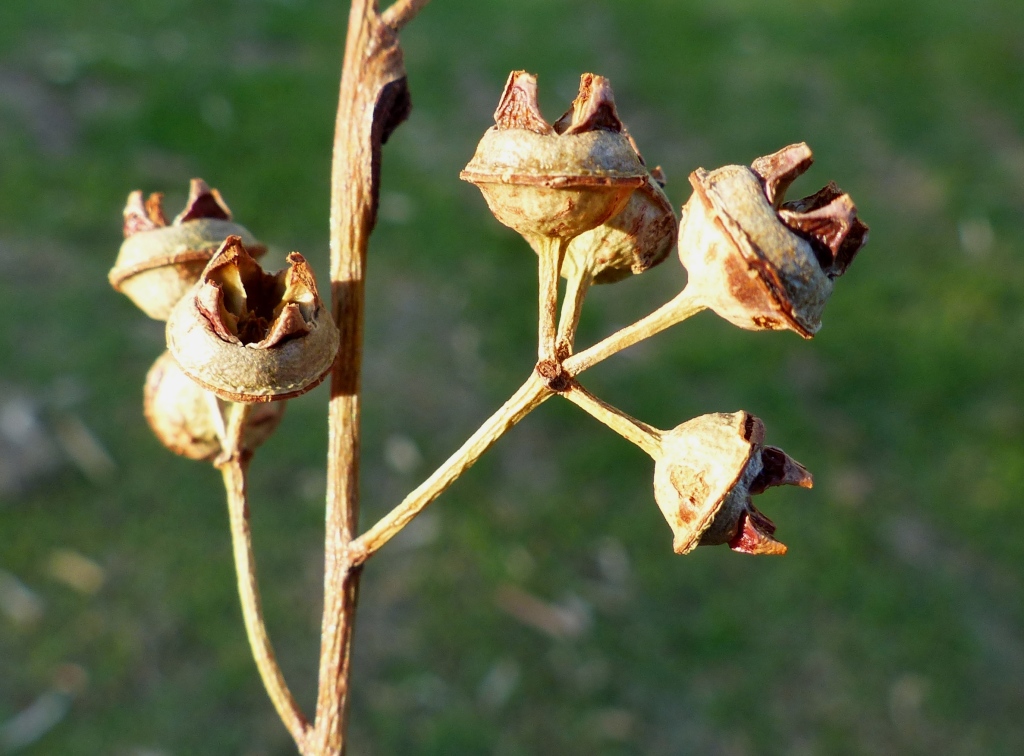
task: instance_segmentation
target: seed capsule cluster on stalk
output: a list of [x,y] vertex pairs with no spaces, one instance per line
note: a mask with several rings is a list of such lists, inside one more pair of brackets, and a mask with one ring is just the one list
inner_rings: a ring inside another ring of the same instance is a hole
[[144,200],[141,190],[130,193],[124,212],[124,242],[109,278],[114,288],[124,293],[150,317],[166,321],[168,351],[159,357],[148,373],[144,394],[144,415],[160,441],[173,452],[191,459],[217,461],[226,450],[226,418],[232,403],[262,403],[245,416],[239,452],[249,454],[273,433],[285,409],[283,400],[303,393],[318,385],[330,369],[338,349],[339,333],[319,296],[312,270],[299,253],[288,255],[289,266],[275,275],[264,272],[257,261],[267,250],[248,230],[235,222],[220,193],[200,179],[192,179],[186,208],[169,224],[162,210],[162,194],[153,194]]
[[[785,201],[786,190],[813,162],[810,148],[801,142],[755,160],[750,166],[731,165],[713,170],[697,169],[689,177],[694,192],[677,217],[665,194],[660,170],[649,171],[618,115],[608,80],[592,74],[582,75],[579,94],[565,115],[551,125],[540,114],[535,76],[519,70],[510,75],[495,114],[495,125],[488,129],[460,177],[478,186],[496,219],[521,234],[538,254],[540,288],[538,370],[551,387],[648,452],[655,460],[654,497],[673,533],[673,550],[684,555],[699,545],[728,544],[733,550],[754,554],[782,554],[787,548],[774,538],[775,525],[754,507],[750,497],[776,485],[812,486],[811,473],[779,449],[763,445],[764,425],[748,412],[703,415],[667,431],[658,431],[588,394],[561,365],[573,353],[576,327],[588,288],[595,283],[613,283],[663,262],[675,245],[688,277],[682,294],[650,317],[622,331],[624,347],[706,308],[745,330],[791,330],[808,339],[821,327],[821,315],[837,277],[843,274],[867,239],[867,227],[858,217],[853,200],[833,183],[801,200]],[[557,325],[559,275],[568,280]]]

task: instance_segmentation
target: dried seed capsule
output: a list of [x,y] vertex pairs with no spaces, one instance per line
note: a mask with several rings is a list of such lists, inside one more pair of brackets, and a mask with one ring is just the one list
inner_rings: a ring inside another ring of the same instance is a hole
[[511,73],[495,115],[495,124],[482,138],[473,158],[460,175],[480,189],[495,218],[527,238],[539,255],[539,281],[538,356],[541,363],[556,365],[556,323],[559,275],[569,240],[607,221],[624,207],[631,193],[647,181],[647,175],[617,116],[610,86],[605,78],[585,73],[581,78],[580,92],[569,111],[552,126],[540,114],[534,76],[520,70]]
[[[223,432],[223,422],[218,399],[185,375],[169,353],[165,351],[156,361],[148,372],[144,390],[144,414],[152,430],[163,445],[176,454],[195,460],[214,460],[222,450],[220,438]],[[274,431],[280,422],[286,402],[257,405],[247,416],[242,436],[244,450],[251,452],[261,445]]]
[[653,176],[648,175],[644,185],[634,191],[621,211],[601,225],[574,238],[569,244],[561,273],[568,279],[584,275],[589,276],[595,284],[613,283],[634,274],[641,273],[664,261],[675,244],[678,231],[678,221],[668,198]]
[[562,395],[651,456],[655,460],[654,489],[655,499],[674,535],[673,546],[676,553],[687,554],[699,545],[728,544],[733,550],[753,554],[783,554],[787,547],[774,539],[775,525],[754,507],[751,497],[770,487],[787,484],[810,488],[813,479],[806,469],[779,449],[763,445],[764,425],[759,419],[745,412],[708,414],[693,419],[669,431],[662,431],[633,418],[591,394],[573,380]]
[[689,176],[695,192],[683,209],[679,235],[679,253],[693,288],[706,305],[731,323],[749,330],[790,329],[809,339],[820,327],[820,316],[833,288],[833,280],[844,272],[860,248],[866,243],[868,228],[857,217],[852,199],[831,183],[816,194],[794,202],[783,202],[786,187],[812,163],[812,153],[802,142],[756,160],[751,168],[730,165],[710,172],[699,169]]
[[655,169],[658,179],[651,173],[642,187],[634,191],[621,211],[601,225],[574,238],[567,246],[561,272],[568,282],[557,334],[556,354],[563,359],[571,354],[584,299],[591,285],[613,283],[634,274],[639,274],[663,261],[674,246],[678,232],[678,221],[667,197],[662,190],[663,178],[660,169]]
[[580,92],[569,111],[552,126],[542,117],[537,100],[536,77],[523,71],[511,73],[495,115],[495,125],[484,134],[473,158],[459,176],[479,187],[496,219],[527,237],[550,237],[568,240],[604,222],[621,210],[632,191],[645,183],[647,174],[624,132],[616,112],[611,88],[605,78],[585,73],[581,78]]
[[255,402],[284,399],[304,393],[319,384],[331,368],[338,348],[339,334],[329,312],[320,300],[312,271],[302,256],[294,252],[288,256],[289,267],[273,275],[265,273],[249,254],[238,236],[228,237],[203,271],[197,284],[173,309],[167,324],[168,348],[184,372],[203,387],[230,401]]
[[124,240],[115,264],[108,277],[112,286],[126,295],[148,315],[156,320],[166,320],[172,308],[198,279],[201,272],[225,238],[231,235],[240,236],[252,255],[260,256],[267,250],[245,228],[231,220],[231,213],[216,189],[210,189],[202,179],[193,179],[185,209],[169,225],[162,209],[162,194],[153,194],[144,202],[141,190],[130,193],[124,212]]
[[673,547],[677,554],[687,554],[699,545],[728,544],[733,550],[753,554],[783,554],[787,547],[774,538],[775,525],[754,507],[751,497],[770,487],[787,484],[810,488],[813,479],[806,469],[779,449],[763,445],[764,425],[757,417],[742,411],[731,414],[719,413],[700,416],[662,434],[655,467],[654,486],[655,498],[674,535]]

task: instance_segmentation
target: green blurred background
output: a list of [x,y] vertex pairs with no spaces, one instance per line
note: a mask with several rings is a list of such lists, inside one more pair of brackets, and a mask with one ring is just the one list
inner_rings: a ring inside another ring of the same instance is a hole
[[[435,467],[525,379],[534,358],[535,255],[489,215],[475,188],[457,181],[513,67],[538,72],[544,113],[556,119],[574,95],[581,71],[609,76],[622,114],[650,163],[664,166],[674,204],[686,201],[690,170],[749,160],[804,139],[818,156],[796,197],[834,179],[855,197],[872,241],[837,287],[818,337],[742,332],[706,313],[592,370],[585,383],[602,398],[665,428],[701,413],[745,409],[765,419],[769,438],[815,472],[815,490],[776,489],[757,500],[791,550],[783,559],[743,557],[720,547],[678,558],[651,495],[651,461],[566,402],[548,401],[367,567],[359,614],[351,727],[353,756],[376,754],[1018,754],[1024,751],[1024,257],[1024,4],[1015,0],[872,0],[717,0],[435,0],[403,34],[414,112],[386,147],[380,223],[370,253],[362,522],[371,523]],[[271,245],[271,268],[297,248],[326,276],[329,157],[346,3],[323,0],[3,1],[0,14],[0,452],[0,753],[145,755],[294,753],[257,679],[237,607],[223,496],[215,470],[171,456],[153,439],[140,413],[141,380],[163,345],[163,332],[105,282],[120,241],[120,212],[128,190],[164,191],[175,214],[194,175],[220,188],[238,219]],[[256,456],[253,489],[254,532],[268,622],[288,680],[308,711],[314,698],[319,619],[326,392],[323,387],[291,404],[281,430]],[[678,291],[686,276],[673,258],[643,277],[593,291],[580,332],[584,345],[646,313]],[[544,630],[521,620],[536,606],[556,620]]]

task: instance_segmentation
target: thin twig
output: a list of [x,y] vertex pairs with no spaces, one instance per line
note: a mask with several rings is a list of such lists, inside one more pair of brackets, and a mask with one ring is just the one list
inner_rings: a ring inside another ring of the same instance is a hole
[[353,558],[359,563],[363,562],[404,528],[409,522],[442,493],[462,474],[467,470],[505,433],[534,409],[552,395],[543,378],[534,372],[514,395],[498,410],[437,470],[399,504],[352,544]]
[[580,385],[574,382],[568,391],[562,393],[565,397],[611,429],[643,450],[656,460],[661,454],[661,431],[636,419],[599,399]]
[[382,22],[396,31],[400,30],[410,21],[414,18],[419,11],[428,4],[429,0],[398,0],[385,10],[381,15]]
[[230,413],[223,452],[219,462],[227,497],[234,559],[239,593],[246,632],[256,665],[266,690],[281,720],[293,738],[300,752],[305,754],[310,727],[289,689],[277,662],[265,625],[258,586],[252,542],[247,494],[248,453],[242,449],[242,436],[248,405],[229,405]]
[[537,246],[539,258],[539,306],[538,329],[538,361],[555,361],[555,344],[557,331],[558,295],[561,268],[568,244],[566,239],[552,237],[541,237]]
[[[510,428],[553,394],[542,377],[534,373],[522,387],[496,412],[439,468],[397,506],[351,544],[350,557],[353,565],[361,565],[442,493]],[[698,303],[685,290],[682,294],[637,323],[618,332],[593,347],[565,361],[563,366],[570,375],[575,375],[626,347],[700,311],[704,306]],[[622,413],[598,399],[575,383],[564,395],[653,456],[658,454],[660,431]],[[567,318],[563,309],[563,324]],[[568,367],[575,361],[574,370]]]
[[563,368],[570,376],[575,376],[616,353],[692,316],[706,308],[696,292],[687,287],[673,299],[644,318],[631,325],[624,328],[591,347],[570,357],[564,361]]
[[558,325],[556,352],[563,359],[572,353],[577,329],[582,311],[583,303],[593,281],[593,275],[589,270],[583,269],[569,275]]

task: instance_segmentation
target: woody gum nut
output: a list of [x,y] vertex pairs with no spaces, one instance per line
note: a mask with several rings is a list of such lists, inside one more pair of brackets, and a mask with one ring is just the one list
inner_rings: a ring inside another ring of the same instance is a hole
[[203,269],[226,237],[238,235],[256,257],[266,250],[244,227],[232,221],[230,212],[217,191],[208,187],[201,179],[193,179],[185,209],[168,225],[162,209],[162,195],[154,194],[145,202],[141,191],[131,192],[124,211],[124,241],[108,277],[113,288],[125,294],[150,317],[159,320],[166,320],[171,310],[198,279]]
[[265,273],[247,252],[239,237],[229,237],[207,266],[196,285],[173,310],[167,324],[167,346],[184,372],[201,386],[232,402],[260,402],[284,399],[304,393],[319,384],[332,367],[340,337],[328,310],[319,298],[311,269],[299,253],[288,256],[289,267],[273,275]]
[[[215,410],[210,394],[184,374],[168,351],[164,352],[153,365],[147,375],[144,391],[144,413],[149,425],[162,444],[176,454],[195,460],[212,460],[220,454],[222,449],[218,433],[218,419],[214,415]],[[257,448],[274,432],[283,415],[285,402],[258,405],[247,416],[242,438],[244,449],[251,452]]]
[[675,245],[678,232],[678,221],[670,202],[659,184],[652,176],[648,176],[644,185],[632,193],[621,211],[601,225],[578,236],[569,243],[562,272],[567,278],[587,270],[592,276],[595,284],[612,283],[645,271],[663,262]]
[[521,70],[511,73],[495,115],[495,125],[484,134],[471,161],[459,175],[479,188],[496,219],[525,236],[569,239],[604,222],[623,208],[631,192],[645,183],[647,173],[622,130],[610,88],[605,78],[584,73],[579,94],[569,112],[552,127],[541,115],[537,101],[536,77]]
[[753,167],[727,166],[710,172],[700,169],[690,175],[694,193],[683,210],[679,238],[679,254],[694,288],[710,308],[733,324],[749,330],[790,329],[809,339],[821,327],[820,318],[832,290],[834,279],[842,274],[867,239],[867,227],[858,219],[852,200],[832,183],[812,196],[793,202],[783,202],[784,189],[811,164],[811,151],[802,142],[755,161]]
[[763,447],[764,427],[758,418],[743,411],[729,414],[719,413],[700,416],[662,435],[661,452],[656,461],[654,483],[655,498],[674,535],[673,548],[679,554],[687,554],[699,545],[729,544],[734,550],[762,554],[785,552],[785,546],[773,538],[775,525],[754,507],[750,496],[776,485],[812,486],[812,478],[804,468],[775,447]]

